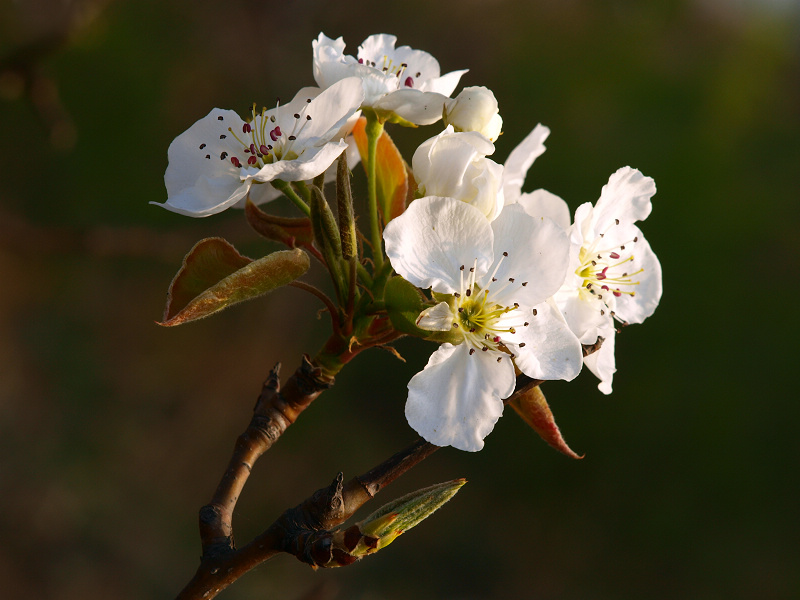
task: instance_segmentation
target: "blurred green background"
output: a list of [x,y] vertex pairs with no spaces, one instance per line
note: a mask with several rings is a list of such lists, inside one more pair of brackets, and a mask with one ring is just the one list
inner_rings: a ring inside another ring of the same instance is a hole
[[[795,377],[800,263],[800,12],[795,0],[579,1],[470,0],[431,2],[227,1],[6,0],[0,4],[0,576],[5,598],[169,598],[192,576],[200,554],[195,513],[211,496],[270,366],[282,360],[286,375],[324,339],[325,321],[315,320],[316,301],[291,288],[174,331],[158,328],[166,289],[185,252],[200,238],[221,234],[253,257],[270,252],[235,211],[196,221],[147,204],[166,199],[163,178],[168,143],[214,106],[244,110],[312,84],[311,41],[321,32],[345,39],[351,52],[372,32],[395,33],[401,43],[432,52],[446,71],[469,68],[462,85],[488,85],[498,97],[506,131],[496,145],[499,162],[540,121],[552,129],[547,151],[531,169],[526,189],[546,187],[572,204],[595,200],[611,172],[629,163],[657,181],[653,215],[641,226],[663,264],[665,295],[654,317],[618,336],[615,393],[603,397],[590,375],[544,387],[566,439],[586,459],[574,462],[549,449],[509,410],[477,455],[444,449],[384,492],[383,502],[421,486],[458,477],[471,480],[450,505],[387,550],[347,569],[313,572],[290,556],[281,556],[239,580],[221,598],[485,599],[800,598],[798,396]],[[403,419],[405,385],[434,347],[411,340],[398,344],[407,364],[379,350],[361,356],[258,464],[236,512],[235,529],[242,544],[342,469],[347,477],[364,471],[416,438]],[[416,130],[390,129],[406,155],[438,128]]]

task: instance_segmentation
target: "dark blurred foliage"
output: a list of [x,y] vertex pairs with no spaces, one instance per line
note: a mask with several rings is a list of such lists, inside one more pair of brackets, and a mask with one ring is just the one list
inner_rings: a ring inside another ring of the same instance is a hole
[[[268,370],[277,360],[293,371],[302,352],[315,353],[325,333],[316,301],[291,288],[173,331],[158,328],[166,289],[184,254],[202,236],[222,235],[254,257],[274,249],[249,230],[240,212],[195,221],[147,204],[166,198],[162,180],[169,141],[214,106],[244,109],[253,101],[269,105],[312,83],[310,42],[321,30],[355,48],[369,33],[386,32],[437,57],[445,71],[469,67],[462,84],[490,86],[499,100],[506,127],[496,154],[501,161],[538,121],[552,127],[547,151],[532,168],[526,188],[546,187],[572,205],[595,200],[611,172],[627,163],[655,178],[659,190],[644,230],[664,265],[665,295],[656,316],[618,336],[616,392],[605,398],[587,373],[571,384],[553,383],[544,388],[568,442],[587,458],[574,462],[547,448],[513,413],[506,414],[477,455],[443,449],[386,492],[384,501],[415,488],[464,475],[471,481],[449,506],[384,552],[346,569],[316,573],[284,555],[242,578],[223,598],[489,599],[790,598],[800,597],[797,428],[800,415],[793,375],[798,322],[800,123],[800,23],[795,2],[701,0],[664,2],[551,0],[356,3],[315,0],[257,2],[7,0],[0,4],[0,483],[0,578],[4,597],[70,599],[170,597],[190,578],[199,554],[195,512],[211,495]],[[234,527],[244,541],[341,470],[349,476],[366,470],[415,438],[402,416],[406,384],[434,347],[408,339],[398,344],[407,364],[379,350],[360,357],[259,463],[239,505]],[[390,130],[406,154],[437,129]]]

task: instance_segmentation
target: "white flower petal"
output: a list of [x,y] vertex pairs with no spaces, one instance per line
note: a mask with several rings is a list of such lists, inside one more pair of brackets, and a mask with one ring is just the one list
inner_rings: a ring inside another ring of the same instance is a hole
[[417,125],[429,125],[441,119],[444,105],[448,100],[448,96],[435,92],[427,92],[414,89],[399,89],[384,96],[372,104],[374,109],[384,111],[393,112],[402,118]]
[[600,328],[606,328],[612,321],[609,309],[605,308],[601,300],[593,296],[588,299],[582,296],[580,291],[576,288],[568,288],[564,287],[555,297],[556,302],[570,329],[581,343],[591,344],[595,342]]
[[349,68],[344,64],[343,59],[345,44],[342,37],[334,40],[321,33],[318,38],[312,42],[313,60],[313,74],[316,82],[322,88],[326,88],[338,81],[352,74]]
[[246,187],[242,193],[240,188],[243,184],[241,170],[233,165],[229,158],[241,150],[241,146],[230,134],[228,127],[240,132],[244,121],[233,111],[215,108],[205,117],[197,121],[186,131],[173,140],[168,149],[169,163],[165,173],[165,183],[168,195],[168,201],[162,204],[151,202],[174,212],[191,216],[206,216],[217,213],[234,204],[247,192]]
[[405,413],[409,423],[425,440],[440,446],[449,445],[461,450],[478,451],[484,446],[483,440],[492,430],[503,411],[503,399],[511,395],[516,385],[513,364],[509,357],[495,352],[476,352],[471,355],[466,344],[457,345],[443,344],[431,357],[424,370],[414,376],[408,384],[409,392]]
[[402,215],[392,220],[384,231],[386,252],[394,269],[408,281],[420,288],[430,288],[439,293],[453,293],[459,290],[460,282],[459,277],[461,265],[471,268],[477,259],[477,276],[486,272],[492,260],[492,247],[493,235],[490,225],[482,213],[472,206],[451,198],[432,196],[415,200]]
[[245,198],[251,186],[251,181],[249,180],[243,182],[236,179],[228,178],[210,179],[201,175],[192,188],[186,188],[178,193],[169,197],[166,203],[149,202],[176,213],[193,217],[204,217],[219,213],[237,204]]
[[[565,231],[549,219],[530,217],[520,205],[506,206],[497,219],[493,221],[495,262],[488,273],[494,271],[496,263],[502,261],[494,276],[498,281],[492,285],[492,289],[498,289],[503,282],[508,282],[505,288],[491,294],[494,301],[507,307],[515,303],[530,307],[544,301],[558,290],[565,279],[570,245]],[[481,287],[486,287],[490,282],[483,282]],[[505,251],[509,256],[502,256]]]
[[432,306],[422,311],[417,318],[417,327],[430,331],[450,331],[453,327],[453,312],[450,306],[447,302],[441,302],[435,306]]
[[343,139],[336,142],[330,142],[319,148],[308,148],[299,159],[287,160],[281,160],[267,164],[254,176],[255,181],[268,182],[278,179],[288,182],[301,181],[312,179],[330,167],[340,154],[348,149],[348,145]]
[[600,334],[604,339],[603,343],[598,351],[584,358],[584,363],[591,372],[601,380],[597,388],[604,394],[608,394],[612,393],[612,388],[613,376],[616,371],[615,362],[615,328],[612,326],[601,331]]
[[551,132],[548,127],[538,124],[511,153],[505,163],[504,181],[503,185],[506,205],[516,202],[521,194],[522,187],[528,171],[537,157],[541,155],[545,150],[544,142]]
[[596,232],[600,232],[617,218],[622,222],[633,222],[643,220],[650,214],[652,207],[650,199],[656,192],[656,187],[653,179],[645,176],[637,170],[630,167],[623,167],[611,176],[608,183],[602,189],[601,195],[595,206],[593,216],[593,225]]
[[565,230],[569,229],[571,222],[570,212],[567,204],[564,200],[544,189],[538,189],[532,192],[523,194],[518,198],[518,202],[525,210],[530,215],[536,217],[546,217],[551,219]]
[[[360,107],[364,98],[364,94],[360,79],[356,77],[348,77],[336,83],[323,91],[310,102],[305,114],[310,115],[312,118],[303,124],[303,129],[298,135],[298,142],[305,140],[326,142],[331,140]],[[306,102],[303,97],[302,102]]]
[[642,270],[635,278],[639,285],[625,287],[634,291],[634,295],[624,294],[616,298],[616,305],[615,310],[618,316],[629,323],[640,323],[653,314],[659,303],[662,293],[662,272],[660,263],[646,240],[639,231],[637,241],[634,245],[633,254],[634,258],[629,267],[631,272]]
[[517,332],[507,344],[515,356],[515,361],[518,368],[527,375],[534,378],[547,380],[560,379],[570,381],[578,375],[583,364],[581,344],[571,331],[556,307],[550,302],[544,302],[535,306],[536,314],[530,313],[528,320],[529,326],[515,328]]
[[461,77],[469,71],[465,69],[450,72],[440,77],[426,81],[418,88],[428,92],[436,92],[447,97],[451,96],[460,81]]

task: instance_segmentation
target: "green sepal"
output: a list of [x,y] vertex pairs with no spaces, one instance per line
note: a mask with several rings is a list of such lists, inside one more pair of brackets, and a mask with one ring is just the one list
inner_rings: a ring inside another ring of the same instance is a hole
[[416,320],[425,307],[425,300],[419,289],[398,275],[388,280],[384,290],[384,299],[386,310],[394,328],[400,332],[418,337],[426,337],[430,332],[421,329],[416,326]]

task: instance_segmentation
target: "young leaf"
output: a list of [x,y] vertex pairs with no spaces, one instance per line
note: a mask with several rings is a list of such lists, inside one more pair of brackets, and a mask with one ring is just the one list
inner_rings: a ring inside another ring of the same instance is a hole
[[222,238],[208,238],[197,243],[184,258],[183,264],[170,285],[163,321],[158,324],[165,326],[173,326],[206,317],[233,304],[265,294],[298,278],[308,270],[310,263],[308,255],[300,249],[278,251],[255,261],[240,254],[235,248]]
[[[385,224],[404,212],[406,207],[409,196],[413,197],[414,188],[410,187],[415,185],[411,172],[388,133],[384,131],[378,141],[376,158],[377,192],[378,206]],[[360,118],[352,132],[355,140],[365,169],[368,174],[368,151],[366,129],[366,118]]]
[[583,455],[577,455],[565,442],[558,427],[555,422],[552,412],[539,386],[535,386],[514,395],[509,403],[526,423],[534,429],[547,444],[571,458],[582,459]]

